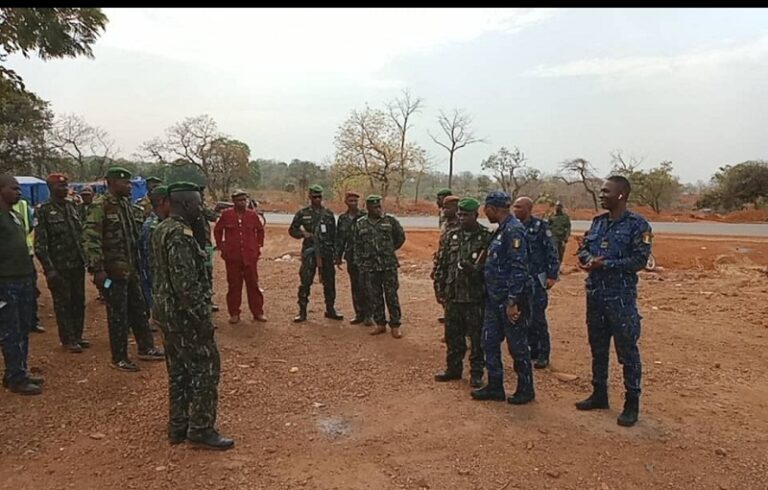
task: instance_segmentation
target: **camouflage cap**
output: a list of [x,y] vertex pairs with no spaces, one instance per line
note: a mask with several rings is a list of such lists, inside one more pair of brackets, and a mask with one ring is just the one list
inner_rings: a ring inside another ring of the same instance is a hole
[[157,182],[162,183],[163,181],[163,180],[155,176],[149,176],[144,180],[147,182]]
[[129,179],[132,177],[132,173],[128,170],[122,167],[112,167],[107,170],[106,174],[106,178],[125,179]]
[[151,192],[152,197],[153,196],[157,196],[168,197],[169,193],[168,186],[162,185],[161,185],[157,187]]
[[486,196],[484,204],[497,207],[510,207],[511,202],[510,196],[506,193],[502,191],[492,191]]
[[437,192],[437,196],[447,196],[452,194],[452,190],[449,188],[442,188]]
[[323,187],[318,184],[314,184],[309,187],[309,190],[310,194],[322,194],[324,191]]
[[90,186],[84,186],[81,190],[79,194],[81,195],[86,194],[94,194],[94,191],[92,187]]
[[175,192],[179,192],[192,191],[199,192],[201,187],[196,184],[191,182],[177,182],[171,184],[167,186],[167,191],[169,195]]
[[459,201],[459,209],[463,211],[477,211],[480,205],[479,201],[473,198],[464,198]]
[[444,198],[443,203],[444,205],[447,204],[455,202],[458,203],[460,200],[459,196],[451,195],[449,195]]
[[367,203],[376,204],[380,203],[381,199],[382,201],[382,196],[374,194],[367,196],[366,201]]
[[241,189],[236,189],[231,193],[231,197],[234,199],[235,197],[244,196],[248,196],[248,194],[245,190]]

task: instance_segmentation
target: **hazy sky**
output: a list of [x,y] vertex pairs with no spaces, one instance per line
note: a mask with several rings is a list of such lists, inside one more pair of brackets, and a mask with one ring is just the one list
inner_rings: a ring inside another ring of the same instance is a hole
[[14,55],[9,64],[23,76],[29,88],[51,102],[56,113],[74,112],[111,133],[125,157],[131,157],[141,143],[164,132],[165,128],[185,117],[209,113],[222,131],[249,144],[254,158],[322,160],[333,155],[333,136],[351,109],[382,105],[405,88],[425,100],[425,109],[416,121],[414,135],[433,156],[437,168],[447,170],[447,155],[428,138],[427,131],[436,132],[438,109],[463,108],[473,115],[475,132],[489,141],[458,152],[457,170],[479,171],[482,159],[502,146],[520,146],[535,167],[551,173],[564,158],[584,157],[607,173],[611,149],[623,149],[628,155],[645,156],[648,164],[670,159],[684,181],[707,179],[721,164],[768,158],[768,9],[325,9],[104,9],[110,20],[94,49],[95,57],[44,62]]

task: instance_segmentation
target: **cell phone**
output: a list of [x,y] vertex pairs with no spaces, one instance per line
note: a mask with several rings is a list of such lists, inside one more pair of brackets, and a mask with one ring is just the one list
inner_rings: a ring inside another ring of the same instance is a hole
[[104,283],[103,287],[105,288],[103,289],[107,289],[111,286],[112,282],[111,279],[107,278]]

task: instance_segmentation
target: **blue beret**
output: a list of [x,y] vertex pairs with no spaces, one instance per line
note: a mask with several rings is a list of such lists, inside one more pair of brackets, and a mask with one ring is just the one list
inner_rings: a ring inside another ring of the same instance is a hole
[[502,191],[492,191],[486,196],[485,203],[487,205],[498,207],[509,207],[511,204],[511,200],[510,196],[506,193]]

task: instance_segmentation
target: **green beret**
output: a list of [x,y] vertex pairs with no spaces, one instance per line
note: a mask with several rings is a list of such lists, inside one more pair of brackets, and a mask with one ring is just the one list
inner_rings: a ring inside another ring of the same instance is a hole
[[310,194],[311,193],[317,193],[322,194],[324,190],[323,187],[317,184],[315,184],[309,187]]
[[167,197],[169,194],[168,186],[162,185],[161,185],[157,187],[151,192],[151,195],[156,195],[164,197]]
[[150,176],[145,179],[147,183],[148,182],[163,182],[163,180],[157,177],[153,176]]
[[452,190],[449,188],[442,188],[444,189],[440,189],[437,193],[437,196],[443,196],[452,195]]
[[128,170],[124,168],[120,167],[112,167],[107,170],[106,175],[107,178],[124,179],[129,179],[132,177],[132,173]]
[[379,195],[371,194],[373,195],[369,195],[366,199],[366,202],[371,203],[375,203],[373,204],[379,203],[382,199],[383,198]]
[[479,209],[480,205],[479,201],[475,199],[471,198],[464,198],[459,201],[459,209],[466,211],[476,211]]
[[202,189],[197,184],[190,182],[177,182],[167,186],[168,195],[175,192],[179,192],[192,191],[198,192]]

